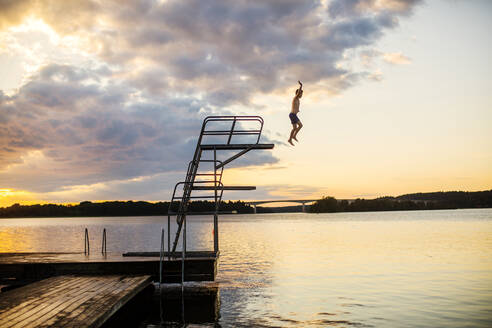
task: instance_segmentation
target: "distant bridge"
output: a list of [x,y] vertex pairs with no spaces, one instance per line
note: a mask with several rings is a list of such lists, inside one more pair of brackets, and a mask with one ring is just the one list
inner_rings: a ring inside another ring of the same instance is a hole
[[305,212],[305,204],[307,203],[311,203],[316,201],[319,199],[311,199],[295,200],[290,199],[286,200],[269,200],[253,201],[249,201],[245,202],[245,204],[254,206],[254,212],[256,215],[257,211],[257,205],[269,203],[301,203],[302,205],[302,211]]
[[[312,203],[319,200],[320,199],[285,199],[281,200],[275,199],[277,200],[267,200],[251,201],[247,201],[243,202],[247,205],[250,205],[254,207],[254,212],[256,215],[257,211],[257,205],[269,203],[297,203],[302,204],[302,212],[305,212],[305,205],[308,203]],[[354,199],[338,199],[336,200],[341,201],[345,200],[349,202],[350,203],[354,201]]]

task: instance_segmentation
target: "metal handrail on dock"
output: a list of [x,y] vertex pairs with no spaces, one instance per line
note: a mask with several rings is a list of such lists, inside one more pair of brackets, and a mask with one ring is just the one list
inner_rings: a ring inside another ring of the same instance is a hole
[[107,253],[107,246],[106,248],[107,244],[106,233],[106,228],[104,228],[103,231],[102,240],[101,253],[104,255],[108,254]]
[[89,229],[85,228],[84,237],[84,254],[89,255],[90,253],[90,248],[89,239],[88,230]]
[[[89,237],[88,230],[89,229],[85,228],[84,233],[84,254],[86,255],[90,255],[90,241]],[[104,228],[103,231],[102,235],[101,252],[102,255],[107,255],[107,237],[106,228]]]

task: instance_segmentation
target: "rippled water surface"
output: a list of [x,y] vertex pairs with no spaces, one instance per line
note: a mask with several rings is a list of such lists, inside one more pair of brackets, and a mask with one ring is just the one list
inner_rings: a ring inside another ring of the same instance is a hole
[[[310,214],[299,213],[221,216],[219,226],[221,256],[217,280],[219,284],[221,301],[219,324],[224,327],[244,326],[293,327],[492,327],[492,209],[471,210]],[[99,247],[103,228],[108,230],[108,251],[115,252],[159,250],[160,228],[166,226],[160,217],[119,217],[115,218],[78,218],[0,219],[0,252],[82,251],[84,246],[84,228],[88,226],[92,247]],[[188,223],[188,249],[205,250],[213,248],[211,217],[190,217]]]

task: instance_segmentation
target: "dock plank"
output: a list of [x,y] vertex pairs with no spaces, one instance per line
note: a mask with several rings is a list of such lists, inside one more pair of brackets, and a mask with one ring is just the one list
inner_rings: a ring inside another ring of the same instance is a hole
[[[66,304],[67,306],[56,313],[52,317],[45,321],[45,324],[51,327],[61,327],[68,326],[67,323],[77,317],[81,310],[80,306],[89,300],[94,296],[90,293],[83,293],[81,296],[70,301]],[[98,290],[99,294],[103,294],[109,289],[114,288],[113,284],[109,283],[102,287]]]
[[92,296],[92,291],[106,288],[104,281],[95,281],[88,284],[87,283],[82,287],[75,288],[64,292],[60,290],[58,295],[54,298],[47,301],[48,305],[41,310],[36,312],[34,316],[29,316],[26,320],[22,321],[22,327],[32,327],[49,326],[49,319],[62,312],[73,302],[77,302],[81,298],[85,299]]
[[[80,291],[86,289],[95,284],[85,277],[85,279],[74,277],[67,277],[67,280],[70,280],[76,283],[70,288],[64,288],[62,284],[50,289],[50,295],[47,294],[37,298],[35,303],[30,306],[28,310],[23,311],[24,313],[12,320],[12,318],[6,318],[9,323],[9,327],[22,326],[26,326],[32,321],[50,311],[53,310],[54,305],[53,303],[58,301],[61,299],[66,299],[75,298],[77,294],[84,293]],[[23,310],[22,305],[17,307]],[[44,289],[43,286],[39,289]],[[78,285],[77,283],[82,283]],[[102,285],[101,281],[100,285]],[[14,309],[14,311],[18,309]]]
[[11,328],[46,327],[99,327],[127,302],[150,284],[151,280],[151,275],[130,276],[124,275],[108,275],[106,276],[62,276],[50,278],[16,289],[0,293],[0,327]]
[[[85,310],[87,312],[87,308],[83,305],[89,301],[93,300],[96,304],[106,294],[108,290],[115,288],[115,281],[108,282],[100,279],[97,283],[85,288],[83,292],[76,295],[72,298],[67,299],[65,298],[57,301],[51,309],[47,309],[50,311],[44,313],[34,321],[25,326],[26,328],[31,327],[47,326],[52,327],[65,327],[70,325],[64,324],[60,324],[61,321],[68,317],[70,321]],[[93,295],[96,290],[97,295]]]
[[42,301],[41,296],[48,297],[56,295],[61,288],[69,288],[79,283],[77,280],[67,280],[60,284],[58,280],[54,278],[49,278],[42,281],[37,285],[33,284],[25,286],[21,289],[17,289],[18,292],[5,299],[0,297],[0,319],[14,319],[19,316],[28,311],[33,307],[38,306]]
[[[127,290],[128,284],[132,284],[129,278],[125,284],[120,284],[116,281],[113,281],[111,285],[101,291],[95,296],[90,298],[86,298],[81,302],[74,304],[73,303],[74,307],[70,313],[63,318],[59,319],[55,327],[60,327],[71,326],[76,321],[80,322],[89,321],[92,319],[91,314],[100,312],[105,305],[100,300],[110,301],[115,297],[113,296],[121,291]],[[94,305],[90,308],[87,307],[88,303],[92,304]]]
[[[100,307],[92,306],[89,310],[82,313],[75,319],[68,323],[68,326],[70,326],[75,322],[89,322],[91,327],[99,327],[106,320],[110,317],[120,308],[130,300],[137,293],[128,293],[128,287],[122,284],[113,290],[109,291],[106,296],[105,294],[105,299],[110,299],[115,302],[115,306],[111,309],[107,310],[106,317],[102,317],[97,315],[100,311],[104,311],[103,304],[99,303]],[[127,282],[130,284],[137,283],[135,282],[131,282]],[[65,327],[66,325],[64,324],[59,327]],[[100,320],[104,319],[104,321]]]

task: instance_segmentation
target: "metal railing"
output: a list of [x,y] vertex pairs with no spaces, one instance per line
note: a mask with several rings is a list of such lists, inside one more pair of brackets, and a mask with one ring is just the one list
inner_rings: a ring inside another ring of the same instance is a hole
[[89,229],[85,228],[84,237],[84,253],[85,255],[89,255],[90,253],[90,246],[89,239],[88,230]]
[[106,228],[104,228],[103,231],[102,239],[101,252],[103,255],[107,255],[107,243],[106,232]]
[[[263,117],[258,116],[210,116],[205,118],[202,127],[200,138],[198,144],[201,145],[202,136],[206,135],[223,136],[228,136],[227,145],[231,144],[232,136],[237,135],[257,135],[256,143],[258,143],[260,139],[264,123]],[[207,125],[213,122],[231,122],[231,128],[227,130],[207,130]],[[255,129],[236,130],[236,124],[243,122],[257,122],[260,124],[259,128]]]
[[[84,254],[86,255],[90,255],[90,240],[88,230],[89,229],[85,228],[84,233]],[[101,254],[106,256],[107,254],[107,237],[106,228],[103,229],[102,237],[101,250]]]

